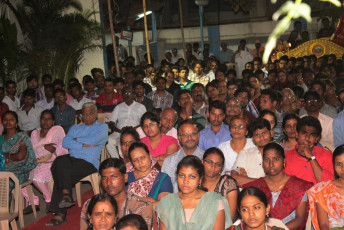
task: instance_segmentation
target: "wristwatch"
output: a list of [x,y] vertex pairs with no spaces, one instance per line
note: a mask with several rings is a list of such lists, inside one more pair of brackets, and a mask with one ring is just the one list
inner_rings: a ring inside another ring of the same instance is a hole
[[313,156],[309,158],[309,161],[315,160],[316,158],[317,157]]

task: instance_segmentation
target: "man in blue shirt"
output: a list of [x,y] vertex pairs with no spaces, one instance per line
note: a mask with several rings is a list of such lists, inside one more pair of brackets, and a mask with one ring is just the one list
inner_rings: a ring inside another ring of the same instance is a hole
[[223,124],[223,120],[225,119],[226,106],[224,102],[217,100],[216,100],[209,104],[209,110],[208,115],[210,124],[204,129],[200,132],[200,136],[199,145],[200,149],[204,150],[204,151],[211,147],[218,147],[220,143],[228,141],[232,139],[231,136],[228,125]]
[[97,107],[91,102],[87,102],[82,107],[82,112],[83,124],[72,126],[63,141],[63,147],[69,149],[69,154],[57,157],[52,165],[51,170],[54,181],[54,187],[49,211],[56,213],[50,221],[46,223],[46,227],[54,227],[63,223],[66,221],[66,213],[68,208],[74,205],[71,194],[73,185],[83,178],[98,171],[101,151],[105,144],[108,138],[108,128],[107,124],[100,124],[96,122],[97,114]]

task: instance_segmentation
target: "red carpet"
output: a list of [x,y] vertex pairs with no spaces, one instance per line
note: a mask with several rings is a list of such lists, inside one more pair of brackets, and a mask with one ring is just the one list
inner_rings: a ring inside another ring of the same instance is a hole
[[[67,230],[65,229],[72,230],[79,230],[80,228],[80,218],[81,208],[79,208],[76,201],[75,200],[75,205],[67,210],[67,222],[57,227],[51,229],[58,230]],[[50,214],[46,216],[37,221],[30,225],[23,229],[28,230],[46,229],[45,225],[53,216],[53,214]],[[92,190],[90,190],[82,194],[82,203],[83,203],[94,195]]]

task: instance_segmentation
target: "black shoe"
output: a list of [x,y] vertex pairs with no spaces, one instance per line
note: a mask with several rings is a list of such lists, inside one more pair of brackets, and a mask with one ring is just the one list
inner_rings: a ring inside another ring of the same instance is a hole
[[[27,207],[23,209],[23,213],[24,215],[31,214],[33,211],[32,206],[31,205],[27,206]],[[39,205],[35,205],[36,209],[36,211],[37,213],[40,209]]]

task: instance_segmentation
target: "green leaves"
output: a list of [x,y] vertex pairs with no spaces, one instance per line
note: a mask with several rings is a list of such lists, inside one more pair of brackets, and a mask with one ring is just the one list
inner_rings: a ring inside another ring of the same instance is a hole
[[338,0],[318,0],[320,1],[329,2],[333,4],[338,7],[341,7],[341,2]]

